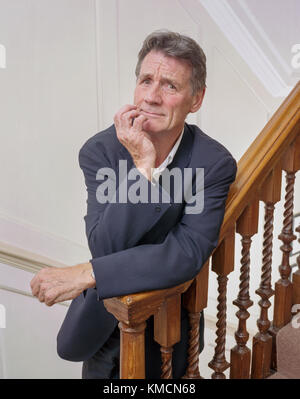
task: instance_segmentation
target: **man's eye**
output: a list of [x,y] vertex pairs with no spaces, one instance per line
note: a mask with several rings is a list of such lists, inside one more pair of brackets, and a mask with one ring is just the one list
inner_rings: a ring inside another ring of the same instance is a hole
[[173,84],[169,83],[170,84],[167,84],[168,89],[175,90],[176,88]]

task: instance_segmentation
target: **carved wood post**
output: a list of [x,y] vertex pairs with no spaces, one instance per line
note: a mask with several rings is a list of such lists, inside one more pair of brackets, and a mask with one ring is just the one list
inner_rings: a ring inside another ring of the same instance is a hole
[[291,319],[292,295],[292,284],[290,280],[291,266],[290,268],[289,258],[292,248],[291,243],[296,237],[293,233],[293,203],[294,189],[295,173],[287,172],[286,175],[286,192],[284,208],[284,216],[282,232],[278,237],[284,244],[279,248],[282,250],[282,262],[279,268],[281,279],[276,282],[275,287],[275,296],[274,311],[273,326],[279,328],[280,328],[289,323]]
[[275,288],[274,318],[273,322],[273,326],[278,329],[289,323],[291,319],[292,295],[292,284],[290,280],[291,266],[290,268],[289,259],[290,253],[292,249],[291,242],[297,238],[293,233],[294,184],[295,180],[295,174],[300,167],[300,141],[299,139],[291,145],[283,160],[283,168],[286,172],[286,189],[284,209],[284,218],[282,231],[278,238],[284,243],[281,247],[282,253],[282,261],[279,270],[281,277],[276,283]]
[[280,200],[281,188],[281,166],[279,163],[272,171],[262,185],[260,197],[265,203],[265,219],[264,224],[262,269],[261,282],[259,288],[256,292],[261,298],[259,302],[261,310],[260,317],[257,321],[259,331],[253,339],[253,353],[251,373],[251,378],[256,378],[261,379],[267,377],[270,373],[272,350],[272,337],[268,331],[271,323],[268,318],[268,309],[271,305],[269,299],[274,293],[271,284],[272,258],[273,236],[273,226],[274,204]]
[[144,335],[146,325],[146,321],[157,308],[159,304],[155,303],[143,312],[139,311],[139,306],[138,301],[133,300],[139,295],[134,295],[121,298],[104,299],[104,305],[108,311],[114,315],[119,322],[120,336],[120,379],[145,379],[145,358]]
[[208,287],[209,263],[209,259],[203,266],[186,293],[183,294],[183,304],[189,313],[189,321],[190,325],[189,338],[188,361],[188,366],[185,375],[181,378],[190,379],[200,379],[202,378],[199,371],[199,327],[201,312],[207,305]]
[[120,378],[133,379],[145,379],[145,350],[144,333],[146,326],[146,321],[139,324],[129,326],[122,322],[119,323],[120,333]]
[[214,379],[226,379],[224,372],[230,365],[226,360],[225,355],[226,331],[226,304],[227,282],[228,280],[227,275],[234,270],[234,246],[235,230],[233,227],[224,239],[212,256],[212,270],[218,274],[218,289],[219,295],[217,299],[218,303],[217,310],[218,310],[217,317],[218,320],[216,325],[217,327],[216,333],[217,337],[214,357],[208,366],[214,370],[212,377]]
[[296,171],[300,169],[300,136],[290,147],[286,153],[282,161],[282,167],[286,172],[286,180],[283,227],[281,233],[278,238],[283,241],[283,245],[280,247],[282,251],[282,261],[279,270],[281,278],[275,283],[275,290],[274,313],[272,327],[270,328],[270,332],[273,338],[272,367],[275,371],[277,367],[276,352],[276,336],[280,328],[281,328],[290,322],[292,315],[291,311],[293,298],[292,300],[293,292],[292,283],[290,280],[291,268],[289,262],[289,256],[292,249],[291,242],[297,238],[293,233],[293,210],[294,184]]
[[233,303],[235,305],[240,309],[236,314],[239,320],[238,330],[236,331],[235,336],[237,344],[231,351],[231,358],[230,379],[248,379],[250,374],[251,354],[250,349],[246,346],[249,336],[246,326],[246,321],[250,315],[247,309],[254,304],[249,295],[250,259],[250,255],[251,237],[258,232],[258,225],[259,203],[256,199],[252,204],[247,207],[237,221],[237,231],[242,237],[242,251],[241,268],[239,292],[238,297]]
[[157,315],[155,329],[161,343],[166,349],[163,354],[165,365],[170,357],[171,350],[167,349],[180,340],[180,295],[188,289],[192,282],[191,280],[177,286],[163,290],[157,290],[145,293],[139,293],[126,296],[107,299],[104,300],[104,305],[109,312],[112,313],[119,322],[120,334],[121,339],[120,344],[120,378],[127,379],[145,378],[145,360],[144,335],[146,324],[146,320],[152,315]]
[[172,379],[172,359],[173,345],[180,341],[181,303],[181,295],[179,294],[166,299],[164,303],[160,307],[158,311],[154,316],[154,337],[155,341],[161,345],[162,363],[162,370],[161,379]]

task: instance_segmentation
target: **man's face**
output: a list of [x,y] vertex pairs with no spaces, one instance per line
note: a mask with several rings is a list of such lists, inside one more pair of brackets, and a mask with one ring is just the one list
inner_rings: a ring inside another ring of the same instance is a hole
[[192,96],[192,89],[190,81],[191,75],[191,67],[184,61],[171,57],[165,56],[162,52],[152,51],[143,59],[134,95],[134,104],[140,108],[142,114],[146,116],[148,120],[143,123],[143,130],[149,133],[168,133],[176,135],[182,130],[186,116],[190,112],[194,112],[200,108],[201,102],[196,104],[197,100],[197,96]]

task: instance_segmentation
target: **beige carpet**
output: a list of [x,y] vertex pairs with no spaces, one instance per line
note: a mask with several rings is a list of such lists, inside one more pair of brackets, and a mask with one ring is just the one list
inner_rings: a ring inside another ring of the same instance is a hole
[[277,335],[277,372],[268,378],[270,379],[300,379],[300,325],[294,322],[294,328],[291,322],[280,330]]

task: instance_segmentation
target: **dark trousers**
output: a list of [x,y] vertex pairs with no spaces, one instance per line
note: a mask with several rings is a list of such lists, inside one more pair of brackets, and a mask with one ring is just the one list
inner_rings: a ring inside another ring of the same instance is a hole
[[[117,326],[107,341],[96,353],[93,357],[83,362],[82,375],[82,379],[119,379],[120,351],[120,334],[118,326]],[[160,345],[154,341],[154,321],[153,316],[147,322],[147,327],[145,331],[145,365],[146,379],[159,379],[161,376],[161,358]],[[173,378],[181,378],[184,374],[186,370],[188,354],[189,325],[187,312],[183,311],[183,316],[181,320],[181,341],[173,346],[172,360]],[[203,313],[200,320],[200,353],[203,349],[204,345],[203,337],[204,325]]]

